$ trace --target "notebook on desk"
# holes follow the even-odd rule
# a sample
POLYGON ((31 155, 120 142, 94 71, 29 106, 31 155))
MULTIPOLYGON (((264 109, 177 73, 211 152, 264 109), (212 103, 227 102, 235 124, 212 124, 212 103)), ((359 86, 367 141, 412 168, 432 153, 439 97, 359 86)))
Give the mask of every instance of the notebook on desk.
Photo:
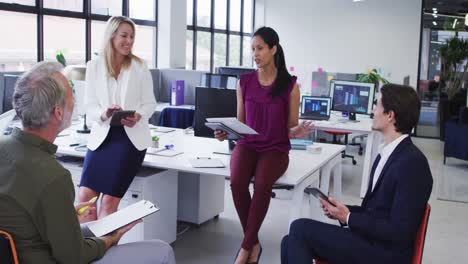
POLYGON ((318 120, 329 120, 330 116, 331 108, 331 97, 306 96, 302 96, 300 116, 301 119, 318 120))

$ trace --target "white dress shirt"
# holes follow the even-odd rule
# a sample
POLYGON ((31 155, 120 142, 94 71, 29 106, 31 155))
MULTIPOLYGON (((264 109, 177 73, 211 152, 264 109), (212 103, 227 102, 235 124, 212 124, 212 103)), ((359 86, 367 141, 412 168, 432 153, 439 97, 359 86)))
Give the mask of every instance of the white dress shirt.
POLYGON ((376 184, 385 165, 388 159, 396 148, 400 143, 403 140, 407 137, 408 137, 408 134, 404 134, 399 137, 386 145, 383 144, 379 146, 379 153, 381 157, 381 158, 378 164, 374 173, 372 186, 372 190, 370 191, 373 191, 376 184))

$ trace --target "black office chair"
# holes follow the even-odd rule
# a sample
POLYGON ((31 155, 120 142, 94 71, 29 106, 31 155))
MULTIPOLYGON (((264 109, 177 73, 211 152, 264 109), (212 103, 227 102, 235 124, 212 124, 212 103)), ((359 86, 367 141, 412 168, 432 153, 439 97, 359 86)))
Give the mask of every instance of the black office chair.
MULTIPOLYGON (((344 145, 346 145, 359 146, 359 150, 358 154, 361 155, 363 154, 363 148, 361 144, 359 143, 349 143, 348 140, 348 135, 352 133, 351 132, 347 132, 331 130, 325 130, 326 133, 333 135, 333 144, 340 144, 337 137, 340 136, 344 136, 344 145)), ((346 153, 345 149, 342 153, 342 158, 348 158, 352 159, 352 164, 356 166, 357 162, 354 157, 353 155, 346 154, 346 153)))

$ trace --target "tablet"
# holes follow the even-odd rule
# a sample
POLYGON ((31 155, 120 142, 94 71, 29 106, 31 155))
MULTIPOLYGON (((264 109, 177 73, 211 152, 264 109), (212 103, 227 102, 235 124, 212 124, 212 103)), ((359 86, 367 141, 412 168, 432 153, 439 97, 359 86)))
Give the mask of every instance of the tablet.
POLYGON ((117 111, 113 112, 110 123, 111 126, 122 126, 121 121, 123 119, 129 117, 133 117, 135 113, 135 110, 119 110, 121 111, 117 111))
POLYGON ((317 188, 313 187, 315 188, 310 188, 310 193, 318 199, 321 198, 329 203, 334 206, 336 206, 336 205, 332 203, 329 199, 327 195, 326 195, 317 188))

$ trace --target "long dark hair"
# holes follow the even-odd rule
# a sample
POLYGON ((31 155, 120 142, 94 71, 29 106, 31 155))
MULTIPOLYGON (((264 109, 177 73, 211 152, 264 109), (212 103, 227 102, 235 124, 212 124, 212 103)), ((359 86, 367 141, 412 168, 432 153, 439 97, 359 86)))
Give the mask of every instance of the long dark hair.
POLYGON ((276 46, 277 50, 274 56, 274 62, 277 69, 277 74, 275 84, 272 90, 271 94, 273 98, 277 96, 281 95, 286 91, 292 80, 292 77, 288 71, 286 67, 285 59, 283 50, 279 42, 279 37, 275 30, 269 27, 262 27, 257 29, 253 36, 258 36, 262 38, 264 42, 268 45, 270 49, 276 46))

